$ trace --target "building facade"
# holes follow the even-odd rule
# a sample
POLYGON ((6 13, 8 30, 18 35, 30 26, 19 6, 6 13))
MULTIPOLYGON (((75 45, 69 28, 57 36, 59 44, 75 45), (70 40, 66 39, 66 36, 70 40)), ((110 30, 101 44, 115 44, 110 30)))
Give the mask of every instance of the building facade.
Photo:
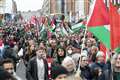
POLYGON ((52 14, 56 13, 57 9, 57 0, 50 0, 50 14, 52 14))
POLYGON ((41 15, 46 15, 50 14, 50 0, 44 0, 41 12, 41 15))
POLYGON ((0 14, 3 14, 4 12, 5 4, 5 0, 0 0, 0 14))
POLYGON ((13 2, 12 6, 13 10, 13 13, 16 14, 17 12, 17 5, 15 1, 13 0, 12 0, 13 2))
POLYGON ((62 0, 56 0, 56 5, 57 3, 56 7, 56 11, 57 13, 61 13, 62 9, 61 11, 62 5, 62 0))
MULTIPOLYGON (((58 13, 62 13, 68 16, 70 16, 68 17, 73 19, 75 19, 73 20, 80 19, 82 17, 84 17, 88 15, 89 14, 90 6, 91 2, 95 0, 44 0, 42 11, 43 14, 47 14, 48 15, 58 13)), ((115 4, 120 4, 120 0, 113 0, 111 1, 115 4)), ((105 3, 108 8, 109 6, 109 0, 104 0, 105 3)))
POLYGON ((4 20, 2 21, 8 21, 12 19, 13 19, 17 12, 17 5, 15 1, 13 0, 0 0, 0 21, 4 20))
POLYGON ((3 19, 4 9, 5 5, 4 7, 5 0, 0 0, 0 26, 1 24, 3 19))
POLYGON ((0 14, 9 13, 10 14, 18 12, 17 11, 17 5, 15 1, 13 0, 0 0, 0 14))
POLYGON ((82 15, 84 14, 84 0, 44 0, 42 8, 42 13, 46 15, 58 13, 62 13, 68 16, 77 16, 75 15, 79 12, 80 15, 82 15))
POLYGON ((80 19, 81 17, 85 16, 85 11, 84 0, 78 0, 76 1, 75 2, 75 17, 76 21, 80 19))
POLYGON ((40 17, 41 15, 41 10, 36 10, 38 11, 34 11, 22 12, 20 13, 25 21, 29 21, 31 19, 31 15, 32 16, 40 17))
POLYGON ((61 4, 62 0, 44 0, 42 8, 42 15, 48 15, 56 13, 61 13, 62 4, 61 6, 61 4))

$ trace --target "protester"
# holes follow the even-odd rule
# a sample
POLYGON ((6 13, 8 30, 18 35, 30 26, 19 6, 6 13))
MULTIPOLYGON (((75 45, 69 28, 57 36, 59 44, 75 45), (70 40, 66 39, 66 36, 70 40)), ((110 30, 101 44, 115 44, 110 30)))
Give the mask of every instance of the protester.
POLYGON ((55 54, 54 54, 57 47, 57 43, 58 45, 56 38, 54 34, 51 38, 50 40, 49 38, 49 42, 48 45, 49 43, 48 50, 48 56, 54 58, 55 56, 55 54))
POLYGON ((73 54, 73 49, 72 45, 68 45, 66 49, 66 52, 67 56, 72 56, 73 54))
POLYGON ((96 61, 96 55, 98 51, 98 47, 96 46, 92 46, 90 50, 90 55, 89 53, 90 57, 90 61, 91 63, 96 61))
POLYGON ((27 66, 27 71, 26 76, 27 80, 48 80, 48 65, 46 59, 43 58, 43 55, 47 53, 45 53, 46 50, 44 48, 38 47, 36 51, 36 56, 30 59, 27 66))
MULTIPOLYGON (((16 52, 12 49, 14 48, 12 48, 8 45, 9 46, 5 48, 3 56, 3 59, 5 59, 9 58, 13 60, 14 64, 15 65, 16 65, 19 59, 19 57, 17 53, 14 53, 16 52)), ((15 68, 16 70, 16 66, 14 66, 15 68)))
POLYGON ((110 72, 110 70, 107 64, 106 62, 105 64, 105 57, 104 59, 105 55, 102 51, 98 51, 96 55, 96 59, 95 63, 92 63, 91 66, 92 71, 94 80, 109 80, 110 76, 109 70, 110 72))
POLYGON ((66 56, 66 52, 64 48, 60 46, 60 47, 57 48, 56 53, 56 58, 54 59, 54 63, 57 64, 62 64, 62 62, 66 56))
POLYGON ((68 72, 68 78, 66 79, 70 80, 74 80, 75 78, 76 67, 75 63, 71 57, 67 56, 67 58, 66 56, 62 62, 62 66, 65 67, 68 72))
POLYGON ((35 52, 35 44, 30 44, 32 45, 29 45, 25 53, 25 57, 24 55, 26 61, 28 62, 30 59, 36 55, 35 52))
POLYGON ((53 65, 51 70, 52 80, 68 80, 67 77, 68 72, 63 66, 59 65, 53 65))
POLYGON ((89 61, 88 54, 84 52, 82 52, 81 55, 79 62, 80 68, 78 65, 78 69, 79 67, 81 72, 80 73, 81 78, 84 80, 93 80, 92 75, 92 74, 91 70, 89 66, 89 61))
POLYGON ((0 79, 3 80, 18 80, 16 78, 11 75, 13 74, 11 74, 2 68, 0 68, 0 79))
POLYGON ((4 61, 3 59, 2 65, 5 70, 18 80, 23 80, 21 78, 16 75, 14 67, 14 61, 13 63, 12 59, 5 59, 4 61))
POLYGON ((113 80, 119 80, 120 78, 120 54, 116 53, 116 55, 115 53, 111 61, 113 70, 111 71, 113 71, 111 76, 113 76, 113 80))
MULTIPOLYGON (((33 16, 34 20, 38 22, 32 23, 31 24, 31 20, 21 23, 16 22, 12 23, 8 22, 5 22, 3 26, 0 26, 0 62, 2 62, 2 66, 6 69, 6 59, 9 58, 13 60, 14 61, 14 65, 8 60, 9 65, 10 64, 9 68, 12 67, 8 72, 13 73, 15 73, 14 68, 13 67, 17 66, 17 68, 19 68, 16 72, 18 72, 19 74, 24 73, 23 75, 26 76, 27 80, 48 80, 52 78, 52 80, 111 80, 113 77, 113 80, 119 80, 119 66, 119 54, 115 53, 115 55, 111 54, 108 53, 109 57, 110 57, 108 62, 107 58, 107 54, 106 54, 99 50, 101 50, 99 42, 100 42, 93 34, 88 31, 87 31, 86 35, 84 34, 85 30, 85 29, 80 27, 78 28, 72 29, 74 28, 72 23, 67 21, 65 15, 62 15, 60 21, 59 18, 55 14, 53 18, 50 15, 46 16, 41 16, 42 19, 39 21, 38 17, 33 16), (19 53, 22 52, 22 55, 19 53)), ((10 74, 10 77, 14 77, 13 75, 11 76, 10 74)), ((7 75, 9 74, 5 72, 7 75)), ((4 78, 0 78, 0 80, 2 79, 4 78)), ((110 53, 112 52, 111 50, 110 53)))

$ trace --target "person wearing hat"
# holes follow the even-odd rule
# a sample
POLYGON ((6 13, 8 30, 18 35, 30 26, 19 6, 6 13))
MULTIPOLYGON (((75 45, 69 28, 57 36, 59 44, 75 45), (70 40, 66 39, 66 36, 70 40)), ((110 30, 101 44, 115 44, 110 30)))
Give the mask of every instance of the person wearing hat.
POLYGON ((107 63, 105 63, 105 53, 101 51, 98 51, 96 55, 96 61, 90 65, 91 70, 93 74, 92 73, 94 80, 110 80, 110 72, 108 71, 110 71, 109 67, 107 63))
POLYGON ((67 69, 60 65, 52 65, 51 74, 52 80, 69 80, 67 78, 68 74, 67 76, 68 72, 69 71, 65 70, 67 69))

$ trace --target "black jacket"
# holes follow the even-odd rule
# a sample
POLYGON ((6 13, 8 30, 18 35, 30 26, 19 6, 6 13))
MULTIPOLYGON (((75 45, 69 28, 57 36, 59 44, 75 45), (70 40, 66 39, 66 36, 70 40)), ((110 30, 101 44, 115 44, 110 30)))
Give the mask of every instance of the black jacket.
POLYGON ((92 74, 94 78, 93 80, 111 80, 109 79, 110 77, 110 70, 108 66, 108 64, 102 63, 98 63, 96 62, 91 65, 92 74), (101 75, 98 75, 100 71, 101 71, 101 75))
MULTIPOLYGON (((27 80, 38 80, 38 76, 37 63, 36 57, 34 57, 31 59, 30 60, 27 66, 26 75, 27 80)), ((45 71, 44 80, 48 80, 48 66, 47 61, 43 59, 45 67, 45 71)))
POLYGON ((83 79, 88 80, 92 80, 92 76, 91 71, 89 66, 85 66, 84 68, 82 67, 80 67, 81 73, 81 75, 80 75, 83 79))
POLYGON ((12 59, 16 64, 17 62, 19 59, 19 58, 17 54, 12 48, 8 47, 4 49, 3 59, 4 57, 4 59, 8 58, 12 59))

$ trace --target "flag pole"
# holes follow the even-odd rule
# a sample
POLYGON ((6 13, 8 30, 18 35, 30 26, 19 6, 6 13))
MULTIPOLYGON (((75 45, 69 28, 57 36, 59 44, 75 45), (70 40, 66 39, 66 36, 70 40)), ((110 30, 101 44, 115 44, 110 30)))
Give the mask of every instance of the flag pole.
POLYGON ((94 0, 93 5, 91 5, 91 1, 88 1, 89 5, 90 3, 89 14, 87 15, 86 16, 87 23, 85 25, 85 30, 83 40, 81 51, 82 52, 85 46, 85 43, 87 31, 88 30, 87 26, 91 16, 93 12, 94 6, 96 2, 96 0, 94 0))
MULTIPOLYGON (((113 67, 113 63, 111 66, 111 70, 112 74, 111 77, 112 79, 110 80, 113 80, 113 74, 114 76, 113 67)), ((109 1, 109 12, 111 8, 111 5, 112 1, 110 0, 109 1)), ((111 53, 110 57, 112 58, 113 57, 111 53)))
MULTIPOLYGON (((85 25, 85 32, 84 33, 82 45, 81 51, 82 53, 85 46, 85 43, 87 31, 88 30, 87 26, 91 16, 93 12, 94 6, 96 2, 96 0, 94 0, 93 5, 91 5, 91 1, 88 1, 88 2, 90 5, 89 11, 89 15, 87 16, 86 14, 87 18, 87 23, 85 25)), ((81 72, 80 67, 80 63, 78 65, 78 69, 76 70, 78 74, 78 71, 80 73, 81 72)), ((81 56, 79 60, 80 61, 81 61, 81 56)))

